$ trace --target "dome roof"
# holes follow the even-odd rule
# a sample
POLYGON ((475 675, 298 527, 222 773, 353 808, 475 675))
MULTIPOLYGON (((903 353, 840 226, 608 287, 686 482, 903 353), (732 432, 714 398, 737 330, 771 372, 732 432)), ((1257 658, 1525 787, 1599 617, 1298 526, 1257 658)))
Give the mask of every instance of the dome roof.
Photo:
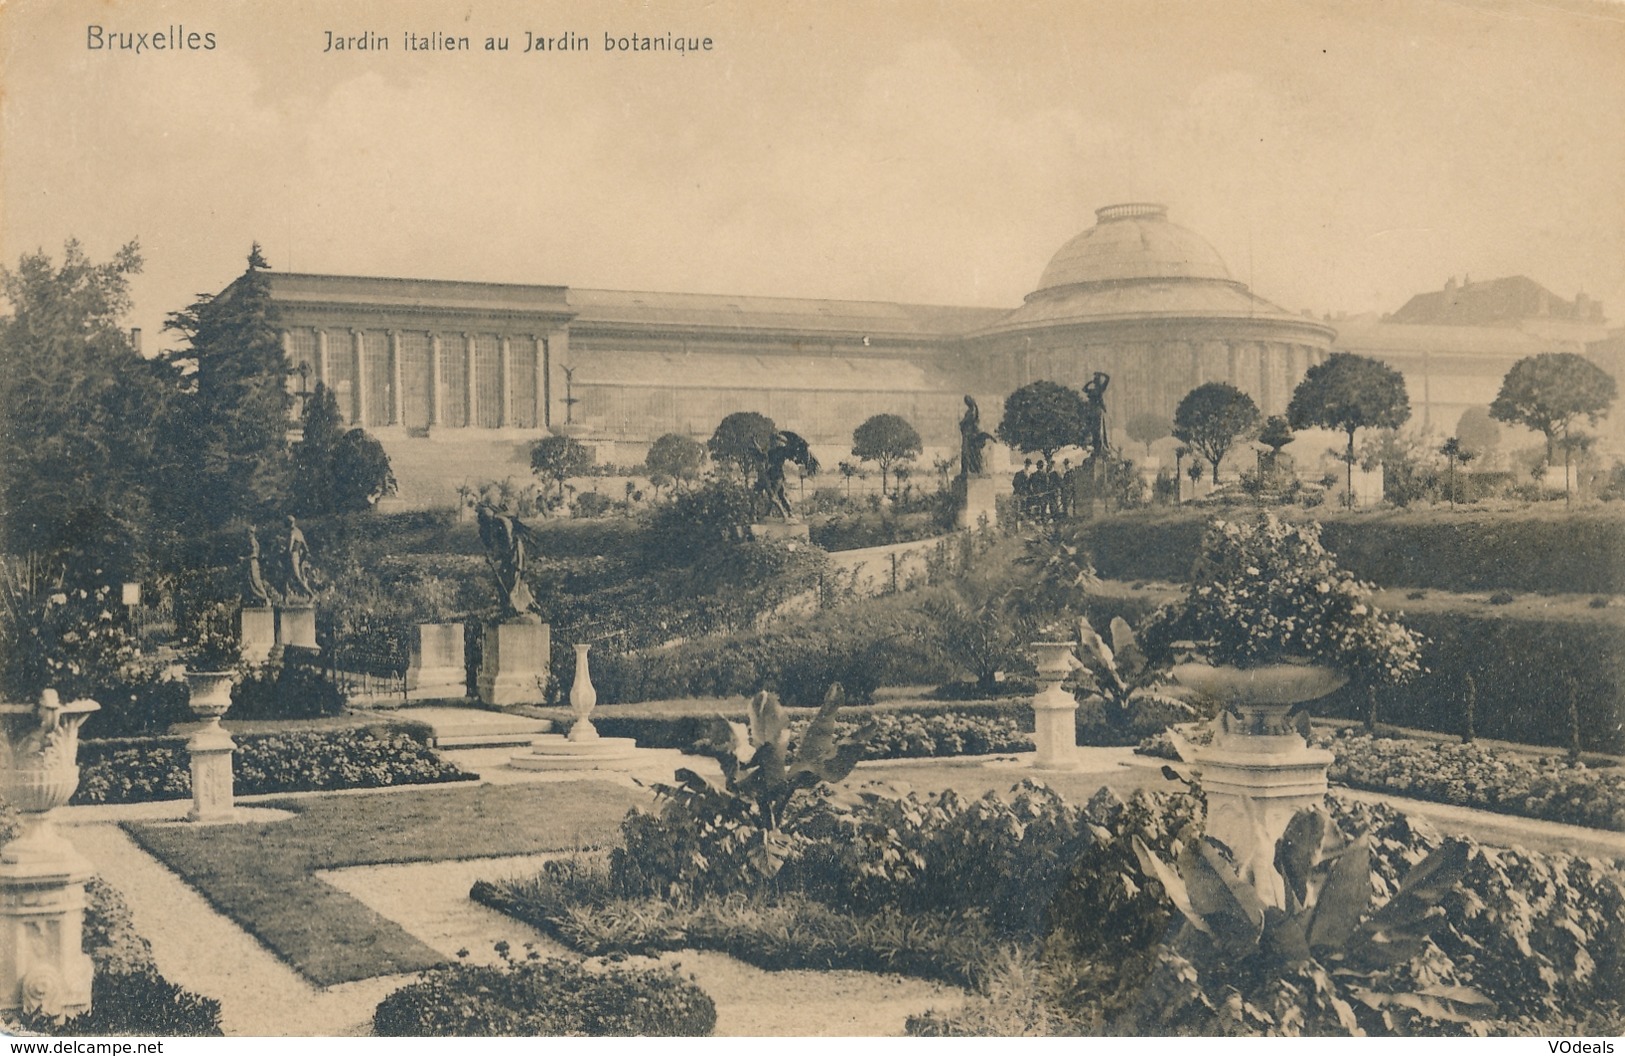
POLYGON ((1036 292, 1089 283, 1163 279, 1232 280, 1229 271, 1216 250, 1197 234, 1166 220, 1167 207, 1152 203, 1127 203, 1098 208, 1096 225, 1071 239, 1052 258, 1042 275, 1036 292))

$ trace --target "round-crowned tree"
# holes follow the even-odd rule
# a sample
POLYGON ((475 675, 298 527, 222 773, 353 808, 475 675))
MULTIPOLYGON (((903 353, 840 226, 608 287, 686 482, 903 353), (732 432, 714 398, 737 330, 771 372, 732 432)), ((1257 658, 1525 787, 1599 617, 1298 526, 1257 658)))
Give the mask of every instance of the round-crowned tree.
POLYGON ((1547 446, 1547 460, 1551 461, 1555 447, 1562 447, 1564 457, 1565 497, 1569 498, 1569 455, 1572 445, 1571 428, 1576 419, 1583 417, 1594 425, 1613 403, 1617 393, 1616 382, 1612 375, 1577 353, 1544 353, 1518 360, 1505 376, 1500 392, 1489 408, 1490 416, 1499 421, 1526 426, 1544 434, 1547 446))
POLYGON ((750 474, 761 462, 770 445, 777 427, 772 419, 752 410, 730 413, 720 423, 706 445, 713 463, 738 471, 740 477, 748 482, 750 474))
POLYGON ((564 482, 571 477, 582 475, 590 469, 593 461, 591 454, 579 441, 567 436, 549 436, 537 441, 531 448, 531 464, 533 473, 556 482, 559 498, 563 498, 564 482))
POLYGON ((1287 417, 1292 428, 1318 427, 1345 433, 1346 437, 1346 503, 1353 505, 1352 470, 1355 459, 1354 437, 1357 430, 1364 428, 1397 429, 1410 417, 1410 406, 1402 373, 1373 358, 1349 353, 1333 353, 1324 361, 1309 368, 1290 400, 1287 417))
POLYGON ((1454 436, 1459 440, 1461 449, 1476 457, 1487 458, 1493 454, 1499 445, 1502 431, 1500 425, 1491 417, 1487 407, 1475 406, 1466 409, 1458 420, 1454 436))
POLYGON ((1039 451, 1048 460, 1059 448, 1078 443, 1083 439, 1089 418, 1084 398, 1075 390, 1051 381, 1039 380, 1018 388, 1005 399, 1003 417, 996 431, 998 440, 1024 452, 1039 451))
POLYGON ((1127 422, 1126 431, 1130 439, 1143 445, 1148 458, 1151 444, 1165 437, 1172 435, 1171 423, 1166 416, 1152 412, 1140 412, 1130 417, 1127 422))
POLYGON ((698 478, 706 455, 704 445, 688 436, 676 433, 668 433, 656 438, 645 459, 645 466, 652 478, 663 477, 680 487, 698 478))
POLYGON ((1259 427, 1260 413, 1252 398, 1234 386, 1224 382, 1210 382, 1195 388, 1182 399, 1175 412, 1173 435, 1207 458, 1212 466, 1212 483, 1218 485, 1220 462, 1238 439, 1254 434, 1259 427))
POLYGON ((854 430, 852 454, 861 460, 875 462, 882 471, 882 492, 887 493, 891 468, 898 463, 919 455, 922 449, 922 441, 917 431, 907 420, 896 414, 882 413, 869 418, 854 430))

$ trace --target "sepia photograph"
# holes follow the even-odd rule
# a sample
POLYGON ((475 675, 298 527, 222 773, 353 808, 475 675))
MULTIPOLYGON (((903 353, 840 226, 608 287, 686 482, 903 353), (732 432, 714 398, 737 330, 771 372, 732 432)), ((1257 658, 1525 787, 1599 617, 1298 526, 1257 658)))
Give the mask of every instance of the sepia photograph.
POLYGON ((0 3, 0 1032, 9 1053, 266 1051, 283 1038, 1098 1038, 1120 1051, 1142 1038, 1526 1038, 1554 1053, 1609 1053, 1625 1029, 1625 44, 1623 0, 71 0, 0 3))

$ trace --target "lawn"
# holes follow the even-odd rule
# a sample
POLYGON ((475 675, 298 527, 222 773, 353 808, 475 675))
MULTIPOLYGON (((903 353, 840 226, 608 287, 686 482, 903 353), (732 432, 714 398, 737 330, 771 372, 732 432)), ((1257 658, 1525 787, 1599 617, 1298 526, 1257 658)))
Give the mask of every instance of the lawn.
POLYGON ((623 815, 648 797, 623 787, 595 781, 401 791, 378 795, 340 795, 267 802, 298 816, 278 822, 245 825, 127 824, 126 828, 137 842, 203 894, 215 908, 238 923, 313 983, 323 986, 426 968, 444 959, 396 925, 313 875, 319 870, 353 866, 464 859, 545 852, 591 846, 613 837, 623 815))

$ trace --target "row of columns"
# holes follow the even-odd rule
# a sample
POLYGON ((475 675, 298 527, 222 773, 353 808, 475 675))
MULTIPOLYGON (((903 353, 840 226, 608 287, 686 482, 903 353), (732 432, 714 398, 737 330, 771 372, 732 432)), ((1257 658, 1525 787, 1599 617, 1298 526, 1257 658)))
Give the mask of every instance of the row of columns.
MULTIPOLYGON (((354 371, 350 421, 362 425, 368 424, 369 377, 366 356, 366 331, 350 327, 350 350, 354 371)), ((549 424, 548 405, 551 387, 548 375, 550 337, 529 336, 534 364, 537 428, 549 424)), ((505 334, 499 336, 497 428, 513 424, 512 338, 505 334)), ((441 333, 429 331, 428 426, 442 425, 443 385, 441 362, 443 347, 441 333)), ((391 377, 388 424, 400 424, 405 420, 400 330, 387 330, 389 342, 387 362, 391 377)), ((476 333, 463 332, 466 385, 463 392, 463 418, 465 426, 475 426, 478 407, 479 376, 476 333)), ((331 388, 329 336, 327 329, 315 328, 315 379, 331 388)), ((293 361, 292 331, 282 330, 284 353, 293 361)))

